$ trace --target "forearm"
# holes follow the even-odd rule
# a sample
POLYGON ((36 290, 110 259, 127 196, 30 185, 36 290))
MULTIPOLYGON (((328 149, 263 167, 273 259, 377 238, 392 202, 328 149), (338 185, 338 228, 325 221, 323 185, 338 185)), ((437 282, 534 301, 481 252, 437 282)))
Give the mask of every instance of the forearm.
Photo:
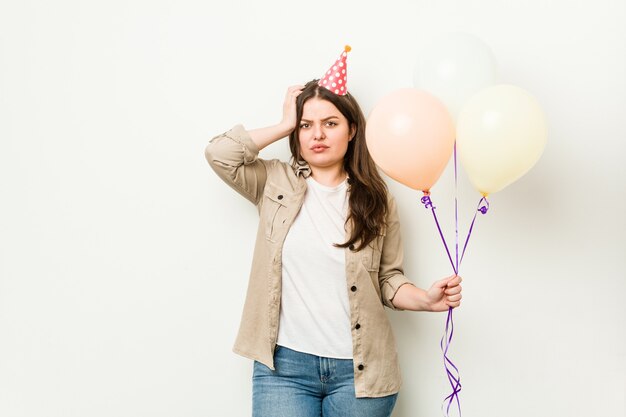
POLYGON ((397 291, 392 301, 393 305, 398 309, 416 311, 431 311, 431 309, 427 299, 426 291, 413 285, 402 285, 397 291))
POLYGON ((248 133, 253 142, 257 145, 259 151, 272 143, 289 135, 294 128, 284 123, 279 123, 279 124, 257 129, 249 130, 248 133))
POLYGON ((257 145, 252 141, 244 127, 240 125, 236 125, 230 130, 211 139, 205 150, 205 156, 209 164, 213 169, 226 183, 256 205, 262 194, 267 175, 265 164, 258 157, 257 145))

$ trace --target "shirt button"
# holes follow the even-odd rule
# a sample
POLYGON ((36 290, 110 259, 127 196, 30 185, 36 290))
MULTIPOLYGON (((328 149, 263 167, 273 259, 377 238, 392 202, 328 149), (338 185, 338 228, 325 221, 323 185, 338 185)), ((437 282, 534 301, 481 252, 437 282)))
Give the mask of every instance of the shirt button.
POLYGON ((283 195, 279 195, 276 197, 280 200, 284 199, 283 198, 283 195))
POLYGON ((351 289, 352 292, 356 292, 357 291, 357 287, 356 286, 352 286, 351 289))
POLYGON ((361 326, 358 322, 355 326, 355 330, 356 328, 357 330, 361 328, 361 326))
POLYGON ((358 370, 362 371, 364 369, 364 365, 363 364, 359 364, 358 366, 358 370))

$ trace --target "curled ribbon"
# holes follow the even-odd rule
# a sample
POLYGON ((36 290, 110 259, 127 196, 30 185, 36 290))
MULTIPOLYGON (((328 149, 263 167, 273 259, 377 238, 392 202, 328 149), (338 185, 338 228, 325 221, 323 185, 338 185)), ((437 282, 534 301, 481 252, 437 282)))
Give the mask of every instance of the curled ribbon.
POLYGON ((432 209, 437 208, 433 206, 433 205, 429 195, 424 195, 421 199, 421 201, 425 206, 426 209, 432 209))
MULTIPOLYGON (((426 209, 430 209, 433 215, 434 220, 445 248, 449 260, 456 275, 458 275, 459 267, 463 259, 474 225, 478 212, 484 215, 489 211, 489 203, 485 195, 479 202, 470 226, 463 248, 460 259, 459 258, 458 231, 458 208, 457 187, 458 183, 457 170, 457 163, 456 142, 454 149, 454 170, 455 192, 455 261, 453 261, 451 254, 436 215, 434 206, 428 192, 424 192, 424 196, 420 199, 426 209)), ((445 332, 441 339, 440 346, 443 353, 444 366, 452 391, 442 402, 442 411, 445 416, 449 417, 449 413, 453 402, 456 402, 459 417, 461 416, 461 409, 459 395, 461 388, 459 369, 448 356, 448 351, 452 341, 454 329, 453 316, 453 308, 449 306, 445 328, 445 332)))
MULTIPOLYGON (((442 404, 442 412, 447 401, 447 404, 444 415, 449 417, 449 411, 452 404, 456 399, 456 401, 460 417, 461 413, 460 402, 458 394, 461 389, 459 371, 457 367, 448 356, 448 351, 452 341, 454 325, 453 324, 452 314, 453 308, 449 306, 445 329, 445 333, 440 342, 440 346, 443 353, 444 365, 448 379, 452 389, 452 393, 445 398, 442 404)), ((434 220, 445 248, 449 260, 456 275, 459 267, 452 259, 447 243, 443 234, 435 212, 435 207, 430 198, 426 193, 421 199, 426 209, 430 209, 433 215, 434 220)), ((457 262, 458 260, 458 244, 457 246, 457 262)))

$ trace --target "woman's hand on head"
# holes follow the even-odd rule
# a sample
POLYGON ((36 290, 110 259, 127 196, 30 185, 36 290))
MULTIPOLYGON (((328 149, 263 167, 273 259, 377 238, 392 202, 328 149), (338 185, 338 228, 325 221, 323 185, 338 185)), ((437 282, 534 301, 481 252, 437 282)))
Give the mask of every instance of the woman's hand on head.
POLYGON ((289 136, 296 126, 297 120, 297 114, 296 99, 301 93, 304 86, 300 85, 295 85, 288 88, 283 105, 283 116, 281 122, 267 127, 248 130, 251 139, 257 146, 260 151, 270 144, 283 138, 289 136))
POLYGON ((297 114, 296 99, 301 93, 304 86, 302 85, 296 85, 288 87, 283 106, 283 116, 282 120, 280 124, 284 126, 285 130, 288 130, 290 134, 296 127, 297 119, 297 114))
POLYGON ((460 305, 462 296, 461 294, 462 288, 460 284, 462 279, 459 275, 454 275, 435 282, 427 292, 427 300, 431 311, 447 311, 449 307, 455 308, 460 305))

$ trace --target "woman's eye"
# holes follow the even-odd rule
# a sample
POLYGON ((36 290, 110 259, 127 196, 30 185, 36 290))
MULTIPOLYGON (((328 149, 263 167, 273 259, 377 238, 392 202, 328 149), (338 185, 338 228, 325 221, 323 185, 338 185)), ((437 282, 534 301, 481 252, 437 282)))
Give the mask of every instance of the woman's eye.
POLYGON ((326 125, 331 126, 335 126, 338 124, 335 122, 330 121, 326 123, 328 124, 326 125))
POLYGON ((304 128, 308 128, 309 126, 309 124, 305 123, 301 124, 300 125, 300 129, 304 128))

